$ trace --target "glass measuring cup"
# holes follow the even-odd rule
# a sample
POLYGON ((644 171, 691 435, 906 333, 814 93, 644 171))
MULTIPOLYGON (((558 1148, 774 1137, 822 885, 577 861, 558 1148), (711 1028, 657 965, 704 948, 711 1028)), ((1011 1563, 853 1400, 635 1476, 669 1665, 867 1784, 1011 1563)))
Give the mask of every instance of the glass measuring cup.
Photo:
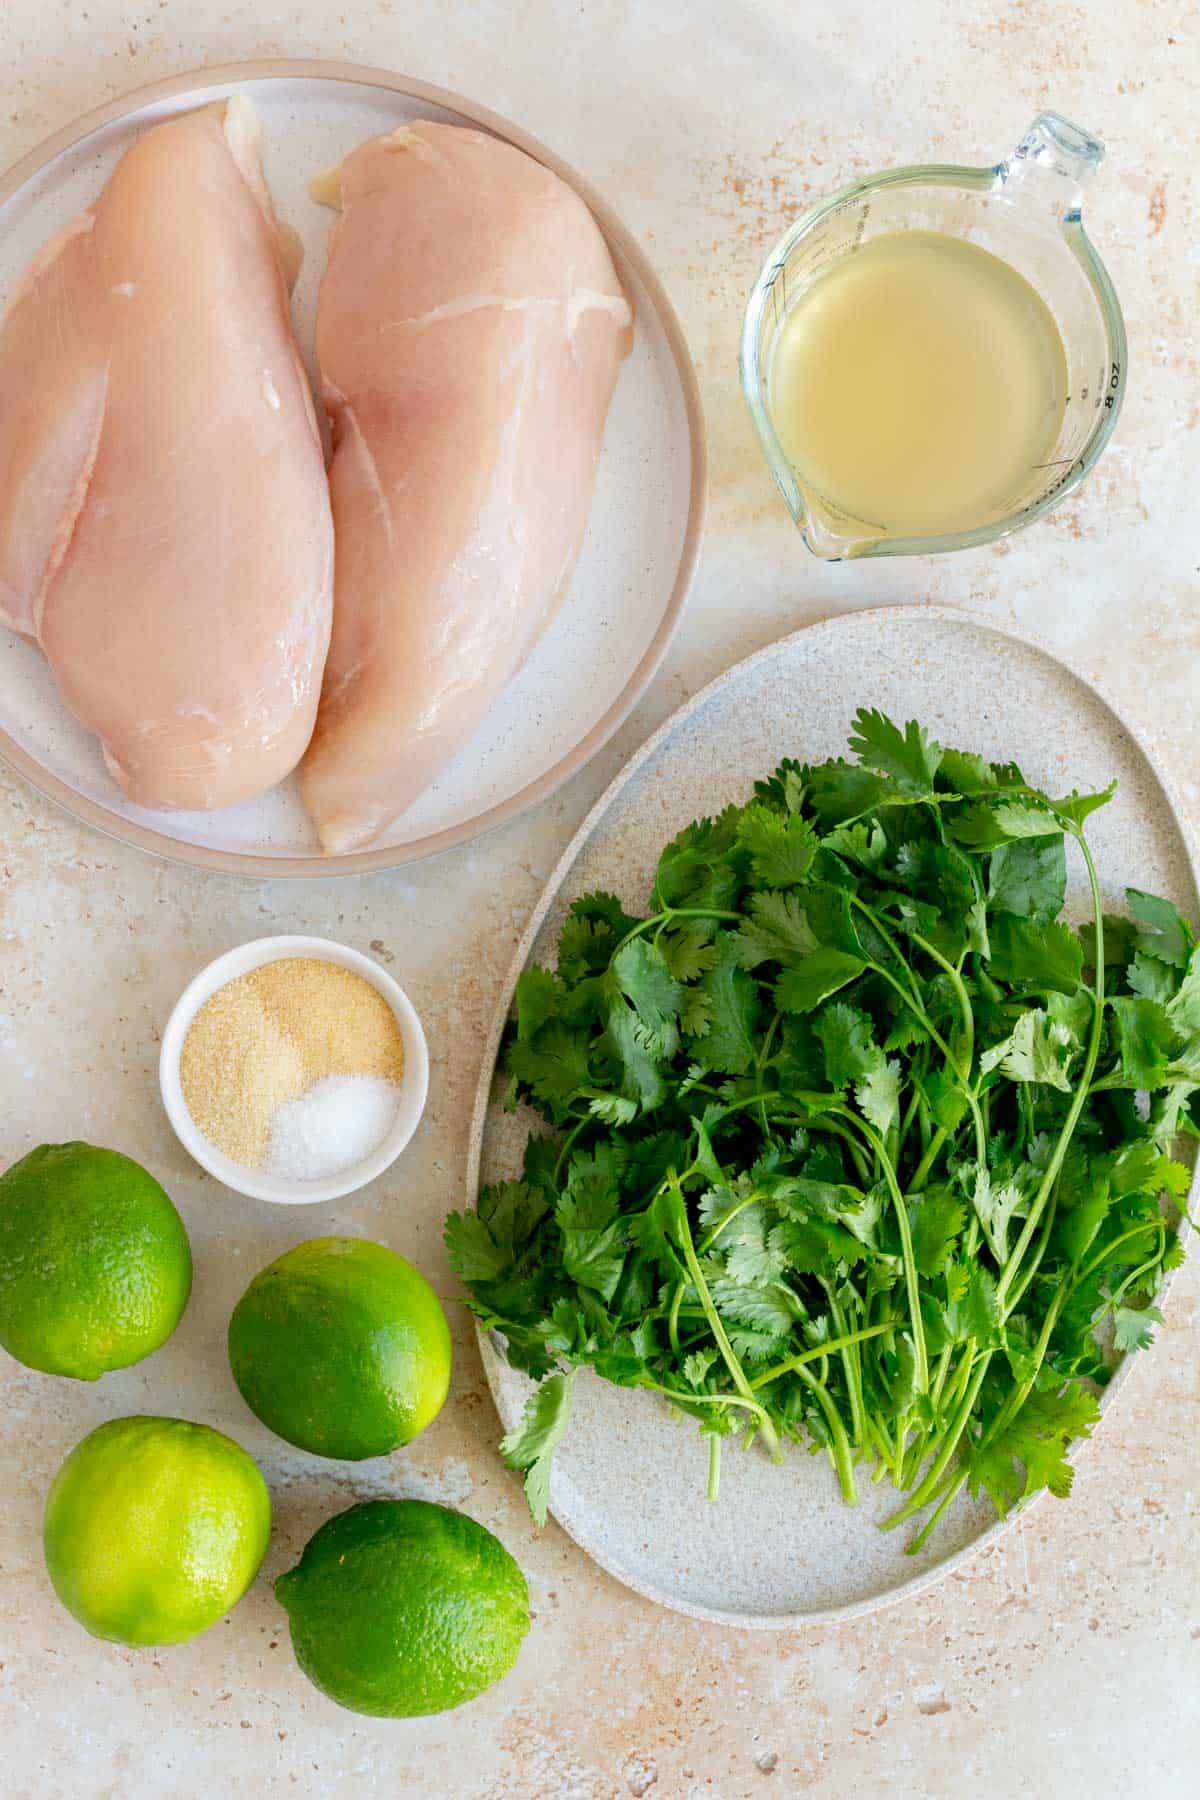
POLYGON ((741 344, 741 380, 772 474, 809 549, 824 559, 943 552, 983 544, 1036 520, 1079 485, 1103 451, 1119 415, 1128 364, 1124 321, 1110 280, 1081 223, 1082 189, 1104 156, 1104 145, 1060 115, 1045 112, 1038 116, 1010 156, 995 166, 918 165, 887 171, 843 188, 801 216, 785 233, 766 261, 748 303, 741 344), (969 529, 925 537, 895 535, 847 516, 828 496, 807 488, 782 447, 773 418, 771 395, 772 359, 782 325, 797 297, 837 261, 871 238, 904 230, 936 231, 968 239, 1002 259, 1024 276, 1049 308, 1060 333, 1067 363, 1068 393, 1058 438, 1048 459, 1029 469, 1022 483, 969 529))

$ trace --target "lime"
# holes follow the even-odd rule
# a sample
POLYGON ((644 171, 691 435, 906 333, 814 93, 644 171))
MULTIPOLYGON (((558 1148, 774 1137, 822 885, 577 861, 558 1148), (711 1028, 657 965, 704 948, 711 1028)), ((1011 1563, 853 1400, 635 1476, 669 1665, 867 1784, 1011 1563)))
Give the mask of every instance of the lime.
POLYGON ((192 1267, 188 1238, 178 1212, 159 1183, 135 1161, 113 1150, 75 1142, 38 1147, 0 1176, 0 1344, 21 1363, 46 1372, 89 1380, 144 1359, 166 1341, 180 1320, 191 1289, 192 1267))
POLYGON ((64 1462, 50 1489, 44 1516, 44 1549, 50 1577, 60 1600, 92 1635, 134 1647, 184 1642, 215 1624, 240 1598, 256 1576, 268 1543, 271 1519, 269 1492, 256 1465, 241 1447, 215 1429, 173 1418, 137 1416, 108 1421, 82 1440, 64 1462))
POLYGON ((452 1344, 445 1315, 433 1290, 412 1264, 381 1244, 354 1238, 326 1237, 304 1242, 258 1272, 232 1314, 228 1340, 231 1368, 240 1391, 254 1414, 286 1441, 325 1457, 356 1460, 385 1454, 413 1439, 440 1412, 449 1388, 452 1344))
POLYGON ((297 1566, 277 1579, 275 1593, 289 1615, 293 1649, 301 1669, 319 1689, 347 1709, 372 1716, 405 1717, 434 1713, 460 1705, 493 1685, 511 1669, 529 1625, 527 1584, 517 1564, 495 1536, 471 1518, 441 1506, 415 1500, 378 1500, 357 1505, 328 1520, 309 1541, 297 1566))

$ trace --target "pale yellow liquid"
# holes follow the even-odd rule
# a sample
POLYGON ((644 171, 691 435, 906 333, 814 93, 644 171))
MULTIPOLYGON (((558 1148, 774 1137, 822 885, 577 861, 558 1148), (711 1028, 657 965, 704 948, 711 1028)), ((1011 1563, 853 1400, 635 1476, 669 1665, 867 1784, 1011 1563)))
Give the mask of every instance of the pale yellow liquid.
POLYGON ((771 407, 777 434, 800 482, 834 526, 860 524, 874 536, 934 536, 966 530, 1002 519, 1036 484, 1034 470, 1051 459, 1066 405, 1067 370, 1062 341, 1052 315, 1032 286, 1008 264, 964 238, 914 229, 870 238, 800 293, 781 327, 771 361, 771 407))

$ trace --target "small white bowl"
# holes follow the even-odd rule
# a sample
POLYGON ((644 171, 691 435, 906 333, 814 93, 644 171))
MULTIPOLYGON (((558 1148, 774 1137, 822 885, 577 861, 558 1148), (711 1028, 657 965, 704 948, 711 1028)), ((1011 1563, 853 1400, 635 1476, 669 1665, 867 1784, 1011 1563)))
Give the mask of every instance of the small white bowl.
POLYGON ((356 1191, 381 1175, 407 1146, 422 1115, 428 1091, 428 1052, 421 1021, 403 989, 371 959, 332 940, 297 935, 264 937, 244 944, 215 959, 188 984, 172 1011, 163 1036, 159 1066, 161 1095, 168 1117, 182 1145, 200 1166, 229 1188, 245 1196, 281 1204, 309 1204, 333 1200, 356 1191), (180 1079, 181 1050, 194 1016, 205 1002, 225 984, 267 963, 287 958, 311 958, 343 967, 363 977, 384 997, 393 1012, 404 1047, 404 1067, 396 1116, 386 1138, 371 1155, 331 1178, 308 1181, 291 1180, 248 1168, 225 1155, 199 1130, 186 1105, 180 1079))

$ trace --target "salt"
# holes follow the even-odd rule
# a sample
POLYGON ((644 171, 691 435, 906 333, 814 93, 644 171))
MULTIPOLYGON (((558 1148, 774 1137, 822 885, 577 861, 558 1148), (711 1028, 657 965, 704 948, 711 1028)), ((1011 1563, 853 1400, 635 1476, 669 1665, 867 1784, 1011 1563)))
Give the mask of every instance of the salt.
POLYGON ((369 1074, 332 1075, 316 1081, 297 1098, 277 1106, 273 1112, 267 1152, 263 1166, 267 1172, 289 1180, 315 1180, 333 1178, 364 1160, 381 1146, 394 1121, 400 1096, 400 1086, 387 1079, 369 1074))

